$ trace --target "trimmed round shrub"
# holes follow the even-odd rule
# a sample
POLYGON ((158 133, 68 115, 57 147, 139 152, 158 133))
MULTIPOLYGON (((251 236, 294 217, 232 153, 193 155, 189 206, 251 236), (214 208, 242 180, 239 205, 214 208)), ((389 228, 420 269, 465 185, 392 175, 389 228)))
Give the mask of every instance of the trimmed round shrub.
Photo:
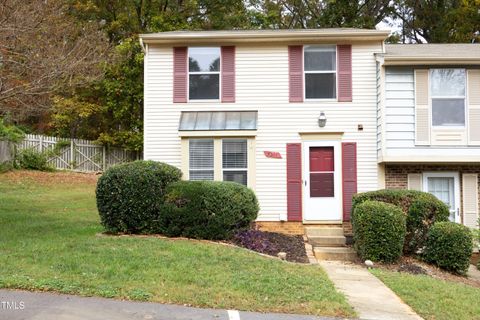
POLYGON ((204 181, 181 181, 168 186, 165 198, 165 205, 159 223, 160 232, 168 236, 179 236, 202 239, 229 239, 235 231, 247 228, 256 219, 259 209, 258 202, 253 191, 242 185, 234 182, 204 181))
POLYGON ((367 200, 356 206, 352 216, 352 224, 354 236, 354 247, 360 257, 365 260, 379 261, 388 263, 396 261, 402 254, 402 250, 404 243, 406 228, 406 219, 404 214, 400 208, 394 205, 383 202, 367 200))
POLYGON ((357 205, 363 202, 369 200, 379 201, 392 204, 400 207, 406 216, 406 233, 404 247, 403 251, 408 254, 415 253, 424 248, 428 232, 430 228, 435 222, 448 221, 450 212, 447 205, 430 193, 412 190, 403 190, 394 189, 390 190, 381 190, 357 194, 353 197, 352 206, 353 211, 357 205))
POLYGON ((468 227, 452 222, 438 222, 431 227, 428 234, 425 250, 423 256, 425 261, 436 265, 441 268, 454 273, 465 274, 469 266, 473 248, 473 238, 471 232, 468 227))
POLYGON ((154 228, 157 222, 162 207, 165 190, 169 184, 180 180, 182 174, 179 169, 170 165, 163 163, 151 161, 137 161, 114 166, 107 170, 99 179, 96 191, 97 207, 101 218, 101 222, 107 231, 117 233, 117 232, 132 233, 146 233, 155 232, 154 228))

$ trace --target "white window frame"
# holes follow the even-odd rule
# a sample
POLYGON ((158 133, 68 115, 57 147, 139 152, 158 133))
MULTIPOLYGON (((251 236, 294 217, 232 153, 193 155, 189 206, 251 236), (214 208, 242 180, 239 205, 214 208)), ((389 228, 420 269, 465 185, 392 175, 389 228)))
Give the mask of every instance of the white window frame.
POLYGON ((454 178, 454 189, 455 209, 454 207, 455 213, 455 223, 461 223, 460 210, 460 204, 461 206, 460 199, 460 180, 459 172, 448 172, 438 171, 436 172, 423 172, 423 191, 428 193, 428 178, 436 177, 439 178, 454 178))
POLYGON ((221 101, 222 85, 222 77, 221 73, 222 67, 222 56, 221 47, 217 46, 193 46, 187 48, 187 101, 197 103, 204 103, 219 102, 221 101), (219 74, 219 99, 190 99, 190 75, 208 75, 211 74, 219 74), (218 48, 220 52, 219 71, 198 71, 190 72, 189 64, 190 52, 190 48, 218 48))
POLYGON ((464 129, 467 128, 468 115, 467 112, 467 89, 468 85, 467 78, 467 73, 465 68, 431 68, 429 71, 429 89, 430 95, 429 99, 430 107, 430 124, 431 128, 445 130, 453 129, 454 130, 464 129), (452 69, 463 70, 464 74, 464 86, 465 88, 463 96, 434 96, 432 88, 433 82, 433 78, 432 74, 434 70, 441 70, 443 69, 452 69), (459 99, 463 99, 464 103, 464 114, 465 118, 464 121, 464 125, 457 125, 451 126, 443 125, 433 125, 433 99, 440 100, 459 99))
POLYGON ((336 45, 326 44, 320 44, 316 45, 306 45, 302 46, 302 59, 303 81, 303 95, 304 101, 308 102, 327 101, 325 102, 333 101, 337 101, 338 97, 338 51, 336 45), (336 67, 334 71, 305 71, 305 46, 318 47, 332 47, 335 49, 335 53, 336 67), (328 74, 326 73, 335 74, 335 89, 336 89, 334 98, 306 98, 306 74, 328 74))
POLYGON ((248 139, 246 138, 222 138, 221 141, 221 146, 222 150, 221 151, 222 159, 221 163, 222 163, 221 167, 222 177, 222 181, 225 181, 223 176, 224 172, 233 171, 242 171, 246 172, 247 179, 247 183, 246 186, 250 185, 249 184, 248 163, 249 163, 248 159, 249 155, 248 147, 248 139), (245 141, 246 145, 246 156, 247 164, 246 168, 224 168, 223 165, 223 144, 224 140, 234 140, 241 141, 239 140, 245 141))
POLYGON ((192 181, 214 181, 215 179, 215 140, 212 138, 193 138, 188 140, 189 154, 188 171, 189 169, 189 180, 192 181), (213 166, 210 168, 191 168, 190 157, 190 142, 193 140, 211 140, 213 145, 213 166), (191 176, 190 172, 194 171, 192 172, 199 171, 212 171, 213 173, 213 179, 211 180, 191 180, 191 176))
POLYGON ((202 132, 198 135, 186 135, 181 137, 181 169, 183 173, 182 179, 186 180, 190 180, 190 155, 189 144, 191 140, 198 139, 214 139, 214 181, 223 181, 222 146, 222 139, 231 139, 235 138, 242 139, 247 139, 247 187, 253 190, 257 189, 256 188, 256 134, 245 134, 245 132, 235 131, 230 132, 220 131, 212 131, 208 132, 202 132))

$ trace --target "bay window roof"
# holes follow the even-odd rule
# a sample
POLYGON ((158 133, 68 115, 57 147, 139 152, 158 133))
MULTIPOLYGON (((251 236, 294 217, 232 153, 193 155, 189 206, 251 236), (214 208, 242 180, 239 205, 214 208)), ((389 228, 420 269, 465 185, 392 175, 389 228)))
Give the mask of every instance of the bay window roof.
POLYGON ((257 111, 195 111, 193 112, 189 111, 187 112, 182 112, 180 117, 179 130, 182 131, 211 131, 234 130, 257 130, 257 111))

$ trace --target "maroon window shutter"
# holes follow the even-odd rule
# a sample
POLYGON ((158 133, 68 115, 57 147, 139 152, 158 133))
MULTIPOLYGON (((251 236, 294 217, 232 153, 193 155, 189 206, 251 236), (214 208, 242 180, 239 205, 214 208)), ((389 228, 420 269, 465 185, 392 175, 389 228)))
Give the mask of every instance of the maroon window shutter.
POLYGON ((351 45, 337 45, 338 75, 338 102, 352 102, 352 49, 351 45))
POLYGON ((173 103, 183 103, 187 102, 187 83, 188 69, 187 71, 188 63, 187 65, 188 47, 173 47, 173 70, 174 74, 173 85, 173 103))
POLYGON ((289 102, 303 102, 303 46, 288 46, 289 64, 289 102))
POLYGON ((343 200, 343 221, 350 221, 350 216, 352 205, 352 199, 353 195, 357 193, 357 158, 356 143, 352 142, 342 142, 342 178, 343 200))
POLYGON ((286 149, 287 177, 287 217, 288 221, 302 221, 302 194, 301 149, 301 143, 288 143, 286 149))
POLYGON ((235 102, 235 46, 221 46, 221 75, 222 87, 221 102, 235 102))

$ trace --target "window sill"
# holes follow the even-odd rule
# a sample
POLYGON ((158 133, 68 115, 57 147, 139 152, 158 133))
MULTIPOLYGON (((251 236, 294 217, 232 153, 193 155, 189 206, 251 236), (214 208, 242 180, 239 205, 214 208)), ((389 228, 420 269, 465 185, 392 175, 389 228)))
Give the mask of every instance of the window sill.
POLYGON ((187 103, 201 104, 204 103, 221 103, 221 99, 196 99, 190 100, 191 99, 187 100, 187 103))
POLYGON ((310 103, 327 102, 338 102, 337 98, 333 98, 317 99, 306 99, 305 97, 304 102, 306 103, 310 103))

